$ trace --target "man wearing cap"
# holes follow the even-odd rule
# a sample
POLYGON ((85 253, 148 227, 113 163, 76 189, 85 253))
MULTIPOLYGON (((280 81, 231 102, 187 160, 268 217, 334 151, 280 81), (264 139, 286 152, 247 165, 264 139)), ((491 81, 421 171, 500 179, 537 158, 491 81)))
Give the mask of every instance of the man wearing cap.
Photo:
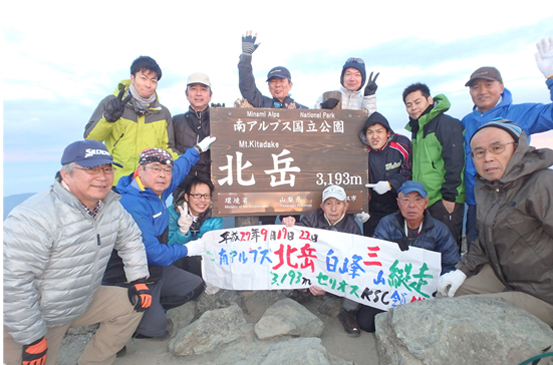
MULTIPOLYGON (((346 214, 349 207, 346 192, 342 187, 335 185, 330 185, 324 189, 322 196, 322 202, 319 208, 304 215, 298 223, 298 225, 302 226, 335 231, 346 233, 361 235, 361 231, 352 214, 346 214)), ((342 309, 338 317, 346 332, 350 336, 357 337, 361 334, 355 316, 359 304, 349 299, 344 299, 342 309)), ((294 290, 290 298, 300 301, 305 300, 305 292, 300 290, 294 290)), ((282 219, 282 223, 288 227, 292 227, 297 222, 294 217, 290 216, 282 219)), ((321 288, 312 285, 309 290, 313 295, 317 296, 324 295, 325 291, 321 288)))
MULTIPOLYGON (((397 201, 399 212, 393 213, 383 218, 376 228, 374 237, 380 239, 397 243, 402 251, 408 250, 410 246, 441 253, 442 274, 455 270, 455 266, 461 257, 456 242, 447 226, 432 216, 428 210, 429 197, 424 187, 420 182, 405 181, 398 190, 397 201)), ((363 305, 357 313, 357 319, 361 328, 368 332, 375 332, 374 319, 375 315, 384 311, 363 305)))
MULTIPOLYGON (((368 118, 359 134, 360 141, 367 146, 367 151, 369 170, 369 184, 365 185, 370 189, 369 211, 370 218, 363 223, 364 236, 372 237, 376 226, 384 216, 398 211, 396 199, 396 192, 403 183, 411 178, 412 163, 411 158, 412 144, 408 138, 402 135, 394 133, 385 117, 378 112, 374 112, 368 118)), ((362 221, 359 213, 356 218, 362 221)))
POLYGON ((445 114, 451 104, 445 95, 441 94, 432 97, 427 85, 420 83, 416 83, 407 87, 403 93, 403 100, 409 117, 409 121, 405 128, 411 132, 411 140, 413 144, 413 180, 421 182, 424 186, 429 198, 428 208, 432 216, 448 226, 455 239, 460 251, 462 239, 462 229, 464 214, 465 188, 463 179, 465 162, 464 151, 464 128, 462 123, 457 119, 445 114))
POLYGON ((377 88, 376 80, 379 74, 378 72, 374 77, 372 71, 364 91, 361 91, 366 80, 366 71, 364 61, 360 58, 348 58, 342 68, 340 79, 341 87, 340 86, 341 100, 333 98, 324 99, 325 93, 319 97, 315 105, 314 109, 333 109, 341 101, 341 109, 351 109, 355 110, 364 109, 368 111, 369 115, 376 110, 376 97, 375 95, 377 88))
POLYGON ((124 347, 141 319, 143 312, 150 305, 151 297, 145 281, 149 275, 145 252, 140 231, 133 219, 119 203, 119 195, 111 191, 115 163, 104 145, 97 141, 76 141, 65 148, 61 161, 62 166, 51 186, 30 198, 11 211, 4 223, 3 263, 4 287, 4 343, 4 364, 56 364, 59 349, 67 328, 101 324, 78 360, 79 364, 110 364, 115 361, 116 353, 124 347), (113 248, 117 249, 125 265, 124 280, 129 283, 128 288, 100 286, 103 273, 113 248))
POLYGON ((242 95, 253 107, 272 108, 288 108, 292 109, 301 108, 308 108, 296 102, 291 98, 289 94, 292 87, 291 74, 285 67, 279 66, 272 68, 267 75, 267 81, 272 98, 263 95, 256 85, 251 62, 253 53, 259 45, 255 43, 257 35, 253 36, 251 31, 247 31, 246 36, 242 36, 242 52, 238 66, 239 74, 239 88, 242 95))
MULTIPOLYGON (((203 292, 205 286, 202 278, 171 265, 181 257, 201 255, 204 250, 204 243, 200 240, 184 244, 167 245, 169 217, 165 202, 169 196, 187 175, 190 169, 199 159, 200 153, 208 150, 215 137, 208 136, 173 162, 171 154, 164 149, 150 148, 141 152, 139 158, 139 166, 133 174, 121 178, 116 188, 121 195, 121 203, 135 220, 142 233, 142 237, 146 251, 150 273, 149 282, 152 295, 152 303, 150 309, 146 312, 137 329, 134 338, 141 338, 163 340, 171 335, 171 329, 165 314, 166 310, 177 307, 196 298, 203 292)), ((124 285, 123 266, 119 253, 113 251, 104 276, 104 285, 124 285)))
MULTIPOLYGON (((190 104, 189 109, 186 113, 175 115, 172 120, 175 139, 176 150, 183 155, 187 149, 192 148, 199 142, 210 135, 210 109, 209 104, 212 97, 211 83, 208 75, 199 72, 191 74, 188 78, 185 93, 190 104)), ((210 151, 200 154, 200 160, 191 169, 188 175, 189 179, 193 176, 200 175, 209 179, 211 178, 210 169, 211 162, 210 155, 210 151)), ((174 198, 183 190, 188 178, 174 191, 174 198)))
POLYGON ((470 251, 462 257, 455 270, 440 277, 438 287, 440 294, 446 296, 479 295, 502 298, 513 305, 529 312, 547 324, 553 327, 553 208, 553 171, 547 168, 553 164, 553 150, 547 148, 537 149, 528 145, 526 134, 519 126, 505 119, 499 119, 490 122, 477 129, 470 142, 472 157, 477 171, 475 193, 477 208, 478 237, 472 244, 470 251))
MULTIPOLYGON (((466 201, 468 206, 467 221, 467 245, 479 236, 475 225, 476 219, 476 204, 474 188, 476 181, 475 177, 476 171, 473 160, 470 156, 471 150, 469 142, 475 131, 481 126, 498 117, 506 118, 515 122, 524 130, 527 136, 553 129, 553 104, 531 103, 513 104, 513 98, 510 91, 504 85, 500 72, 495 67, 482 67, 473 72, 469 80, 465 85, 470 88, 470 94, 475 105, 472 112, 464 117, 461 121, 465 127, 465 141, 466 163, 465 175, 466 193, 466 201)), ((553 101, 553 36, 537 42, 538 51, 535 55, 538 68, 546 78, 546 84, 550 92, 550 97, 553 101)))
POLYGON ((140 152, 147 148, 161 148, 169 151, 175 159, 178 155, 175 149, 173 127, 169 110, 159 102, 156 91, 158 83, 162 75, 161 69, 153 58, 146 56, 139 56, 132 64, 130 70, 130 80, 123 80, 117 86, 113 94, 108 96, 102 100, 90 118, 85 128, 84 138, 104 142, 114 159, 122 163, 124 167, 115 171, 114 186, 120 178, 133 172, 138 164, 137 158, 140 152))

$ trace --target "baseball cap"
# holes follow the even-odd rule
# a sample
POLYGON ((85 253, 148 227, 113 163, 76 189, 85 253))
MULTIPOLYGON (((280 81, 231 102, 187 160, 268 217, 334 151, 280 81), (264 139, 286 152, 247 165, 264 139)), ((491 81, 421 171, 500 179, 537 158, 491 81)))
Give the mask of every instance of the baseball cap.
POLYGON ((335 185, 330 185, 324 189, 322 196, 322 200, 323 202, 332 197, 340 201, 345 201, 347 197, 345 191, 342 187, 335 185))
POLYGON ((398 193, 408 194, 412 192, 417 192, 422 198, 426 198, 427 197, 427 193, 422 183, 414 181, 409 180, 409 181, 404 182, 398 190, 398 193))
POLYGON ((496 118, 487 123, 480 126, 474 133, 470 139, 469 144, 472 140, 472 139, 477 132, 485 128, 490 127, 494 127, 502 129, 509 133, 513 137, 514 141, 518 143, 522 132, 522 129, 517 125, 511 121, 507 119, 503 118, 496 118))
POLYGON ((143 150, 140 154, 139 159, 139 165, 145 165, 149 163, 160 162, 158 163, 170 165, 173 164, 173 159, 170 153, 164 149, 156 148, 151 148, 143 150))
POLYGON ((80 140, 72 143, 65 148, 61 160, 61 164, 64 165, 71 163, 76 163, 84 167, 91 168, 108 164, 115 165, 119 167, 123 167, 122 165, 113 161, 113 157, 108 151, 104 144, 95 140, 80 140))
POLYGON ((192 73, 188 78, 187 85, 194 84, 202 84, 211 88, 211 83, 209 78, 208 75, 198 72, 196 73, 192 73))
POLYGON ((499 71, 494 67, 490 67, 486 66, 487 67, 482 67, 478 69, 472 73, 469 80, 465 85, 470 87, 475 80, 478 79, 484 79, 494 81, 498 81, 502 83, 503 83, 501 75, 499 71))
POLYGON ((272 68, 269 72, 267 76, 267 82, 271 79, 275 77, 282 79, 288 78, 291 82, 291 75, 288 69, 284 67, 280 66, 279 66, 272 68))

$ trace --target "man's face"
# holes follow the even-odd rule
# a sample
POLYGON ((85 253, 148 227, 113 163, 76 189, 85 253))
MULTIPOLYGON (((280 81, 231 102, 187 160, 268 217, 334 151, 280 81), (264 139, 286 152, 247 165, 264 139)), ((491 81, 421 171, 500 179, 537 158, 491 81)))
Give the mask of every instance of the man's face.
POLYGON ((367 128, 365 135, 370 147, 376 150, 380 150, 384 146, 391 134, 385 127, 380 124, 375 124, 367 128))
POLYGON ((502 94, 504 89, 504 84, 496 80, 493 81, 484 79, 476 79, 470 87, 470 94, 474 103, 477 107, 479 111, 483 113, 494 108, 497 104, 502 94))
POLYGON ((424 212, 428 205, 428 198, 422 198, 418 192, 412 192, 407 194, 399 193, 397 200, 398 206, 401 213, 404 218, 408 223, 411 222, 419 226, 422 221, 424 216, 424 212))
POLYGON ((359 90, 362 84, 362 75, 360 71, 354 68, 350 67, 345 70, 343 77, 343 83, 344 87, 350 91, 355 91, 359 90))
POLYGON ((60 172, 62 179, 67 185, 72 193, 86 206, 93 209, 99 201, 105 198, 111 189, 113 184, 114 176, 111 164, 91 168, 87 168, 79 165, 75 165, 75 168, 69 175, 63 168, 60 172))
POLYGON ((196 111, 202 111, 206 109, 209 104, 211 100, 212 95, 211 91, 209 87, 203 84, 191 84, 187 86, 187 98, 192 108, 196 111))
POLYGON ((325 200, 321 205, 321 209, 323 210, 326 217, 332 225, 341 218, 346 212, 350 204, 332 197, 325 200))
POLYGON ((502 129, 493 127, 487 127, 477 132, 472 139, 471 144, 471 148, 474 154, 478 151, 483 151, 484 155, 480 158, 474 157, 473 159, 475 167, 480 176, 490 181, 495 181, 501 179, 504 174, 507 165, 517 146, 509 133, 502 129), (496 152, 504 150, 498 153, 496 152))
POLYGON ((425 97, 420 90, 411 93, 406 96, 405 101, 406 110, 409 116, 414 120, 418 120, 419 118, 429 106, 433 104, 434 102, 432 97, 425 97))
POLYGON ((270 93, 271 93, 272 97, 282 102, 288 95, 292 87, 292 82, 288 78, 282 79, 274 77, 269 80, 268 84, 270 93))
POLYGON ((190 194, 185 194, 185 200, 188 202, 190 211, 194 216, 198 216, 208 210, 210 206, 211 200, 211 192, 209 186, 205 184, 201 183, 196 185, 191 188, 190 194))
POLYGON ((144 187, 151 189, 156 195, 161 195, 169 186, 171 182, 172 176, 172 165, 163 164, 155 162, 157 163, 151 163, 144 165, 140 165, 138 168, 138 175, 144 187))
POLYGON ((134 86, 138 94, 143 98, 147 99, 151 97, 155 93, 157 86, 158 80, 157 75, 155 72, 148 70, 141 70, 136 73, 136 75, 131 74, 130 79, 131 82, 134 86))

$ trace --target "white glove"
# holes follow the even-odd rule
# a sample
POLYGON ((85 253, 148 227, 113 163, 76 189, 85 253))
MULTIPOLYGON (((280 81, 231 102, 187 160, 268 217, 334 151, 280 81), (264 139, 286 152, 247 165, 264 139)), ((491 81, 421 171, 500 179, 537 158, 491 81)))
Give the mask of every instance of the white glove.
POLYGON ((186 203, 186 200, 181 208, 181 206, 177 206, 178 210, 179 210, 180 216, 177 222, 178 223, 180 232, 185 235, 188 233, 189 229, 193 222, 193 218, 191 214, 189 214, 187 201, 186 203))
POLYGON ((366 184, 365 187, 374 189, 373 190, 373 191, 380 195, 382 195, 391 190, 391 187, 388 181, 379 181, 378 183, 374 184, 366 184))
POLYGON ((457 270, 449 272, 441 276, 438 281, 438 292, 444 296, 453 297, 456 292, 466 279, 466 275, 462 271, 457 269, 457 270))
POLYGON ((188 248, 188 252, 187 256, 200 256, 205 254, 205 243, 200 239, 192 241, 191 241, 184 245, 188 248))
POLYGON ((355 216, 360 223, 364 223, 369 220, 370 216, 369 214, 363 211, 361 212, 356 214, 355 216))
POLYGON ((200 153, 205 152, 208 150, 209 150, 210 146, 216 139, 216 137, 208 136, 198 143, 196 146, 200 151, 200 153))
POLYGON ((536 44, 538 50, 535 54, 536 61, 538 68, 546 78, 553 77, 553 37, 548 37, 550 38, 545 38, 536 44))

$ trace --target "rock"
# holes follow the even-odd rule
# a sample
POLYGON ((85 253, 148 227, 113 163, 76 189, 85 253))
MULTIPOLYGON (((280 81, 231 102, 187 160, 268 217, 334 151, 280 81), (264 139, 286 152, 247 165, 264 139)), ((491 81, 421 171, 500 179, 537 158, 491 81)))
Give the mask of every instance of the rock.
POLYGON ((299 364, 306 365, 325 365, 352 364, 336 357, 329 355, 321 342, 320 338, 296 338, 286 341, 277 343, 271 346, 265 359, 261 364, 264 365, 295 365, 299 364))
POLYGON ((282 336, 320 337, 324 328, 324 323, 304 307, 298 303, 290 299, 282 299, 267 309, 264 315, 254 327, 255 333, 260 340, 264 340, 282 336))
POLYGON ((484 364, 489 365, 518 364, 532 357, 540 354, 549 346, 553 345, 553 330, 544 323, 524 310, 515 307, 499 298, 474 297, 442 298, 435 300, 419 301, 399 306, 376 316, 376 335, 377 351, 381 365, 432 365, 436 364, 463 365, 484 364))
POLYGON ((211 352, 215 350, 219 350, 220 346, 231 343, 247 335, 246 321, 243 312, 237 304, 219 310, 209 311, 205 312, 200 318, 191 324, 179 331, 169 343, 169 348, 170 352, 177 356, 197 355, 211 352))
POLYGON ((247 309, 243 299, 237 291, 229 290, 225 290, 221 289, 216 293, 212 295, 202 294, 198 299, 196 303, 196 318, 198 318, 207 311, 211 311, 217 309, 225 308, 231 306, 235 304, 239 306, 243 311, 247 313, 247 309))
POLYGON ((319 313, 329 316, 333 317, 337 317, 340 312, 342 308, 343 302, 344 299, 333 295, 325 294, 324 298, 320 304, 319 303, 318 309, 319 313))
POLYGON ((173 322, 174 326, 173 334, 174 334, 190 324, 194 319, 196 315, 196 302, 192 301, 178 307, 174 308, 167 311, 167 318, 173 322))

